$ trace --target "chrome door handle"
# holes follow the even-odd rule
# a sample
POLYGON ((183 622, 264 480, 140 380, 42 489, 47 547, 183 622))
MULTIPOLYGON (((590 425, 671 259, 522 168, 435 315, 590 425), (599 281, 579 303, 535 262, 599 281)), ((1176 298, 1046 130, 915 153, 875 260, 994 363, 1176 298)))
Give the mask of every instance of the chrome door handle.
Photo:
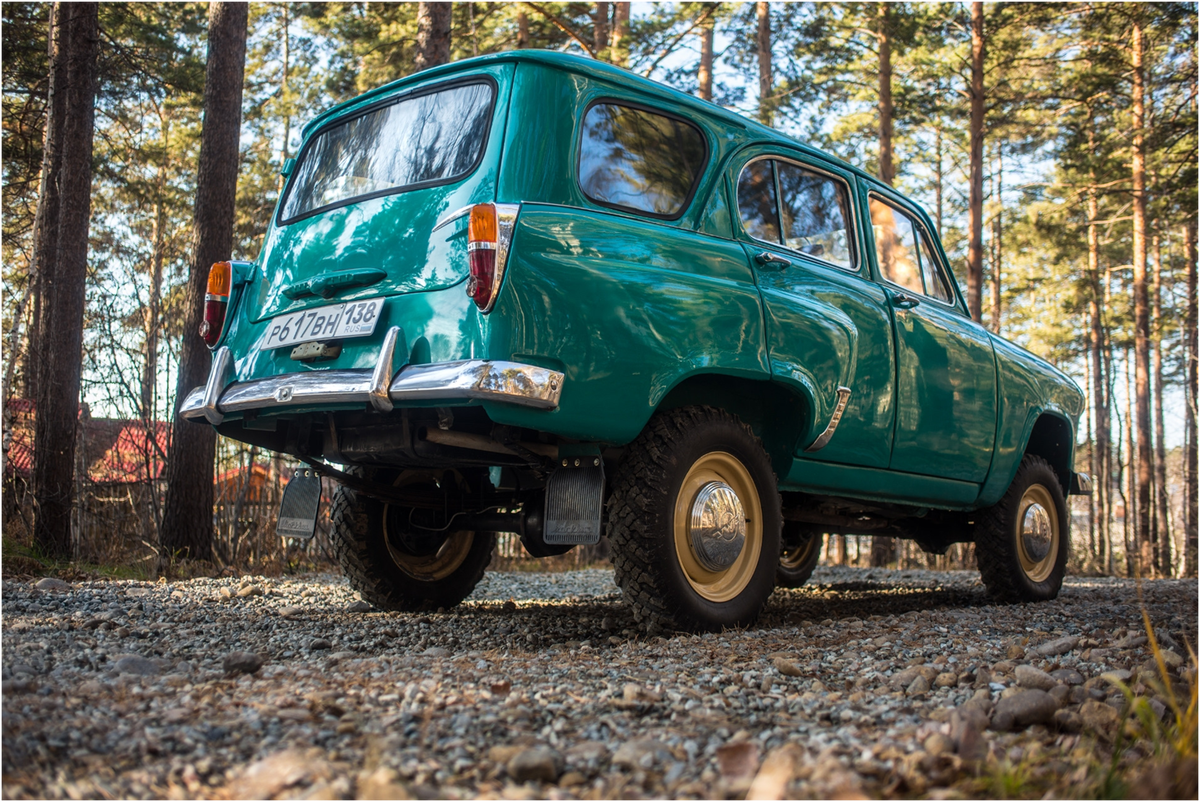
POLYGON ((910 309, 920 304, 920 299, 902 292, 893 292, 893 305, 898 308, 905 309, 910 309))
POLYGON ((779 256, 767 251, 763 251, 755 255, 756 262, 763 265, 777 264, 781 269, 785 269, 791 266, 792 262, 784 257, 779 256))

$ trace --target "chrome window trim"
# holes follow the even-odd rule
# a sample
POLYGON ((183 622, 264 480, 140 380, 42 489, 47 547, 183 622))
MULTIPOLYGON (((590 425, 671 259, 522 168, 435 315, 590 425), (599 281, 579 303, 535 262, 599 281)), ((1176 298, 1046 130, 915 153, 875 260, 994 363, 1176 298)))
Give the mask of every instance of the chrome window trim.
MULTIPOLYGON (((783 244, 759 239, 747 232, 739 212, 737 220, 742 233, 751 241, 779 248, 807 260, 814 261, 845 273, 861 274, 863 262, 860 256, 858 229, 858 216, 854 199, 855 195, 848 181, 840 175, 794 158, 777 155, 764 154, 752 158, 743 165, 734 184, 734 206, 740 210, 737 194, 742 174, 748 166, 758 161, 766 160, 781 161, 827 177, 839 183, 846 192, 847 205, 850 212, 850 221, 847 229, 852 258, 851 266, 843 266, 818 257, 795 250, 783 244)), ((783 237, 782 198, 776 171, 772 169, 773 178, 776 183, 776 202, 781 238, 783 237)))

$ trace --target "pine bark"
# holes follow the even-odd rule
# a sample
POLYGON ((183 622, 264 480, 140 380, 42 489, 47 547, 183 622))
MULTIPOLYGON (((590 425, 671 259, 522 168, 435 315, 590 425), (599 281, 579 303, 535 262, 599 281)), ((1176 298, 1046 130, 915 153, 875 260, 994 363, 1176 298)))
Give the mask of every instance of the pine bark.
POLYGON ((996 192, 995 207, 996 211, 993 221, 994 256, 991 267, 992 284, 991 289, 991 330, 998 335, 1001 331, 1002 299, 1001 295, 1003 228, 1003 157, 1002 150, 998 145, 996 151, 997 155, 996 192))
POLYGON ((56 44, 50 70, 65 79, 51 98, 65 109, 50 108, 47 119, 61 121, 57 208, 57 220, 44 219, 43 238, 54 237, 56 254, 52 269, 42 275, 42 328, 37 345, 44 363, 38 378, 34 478, 38 507, 33 540, 45 555, 61 558, 71 555, 71 515, 75 493, 76 431, 79 413, 83 324, 91 200, 91 170, 95 98, 97 89, 98 5, 94 3, 57 4, 54 11, 56 44))
POLYGON ((1107 568, 1110 564, 1108 559, 1111 549, 1109 518, 1111 487, 1110 404, 1104 359, 1105 338, 1102 313, 1103 289, 1099 263, 1098 203, 1094 173, 1087 194, 1087 216, 1088 274, 1091 291, 1089 299, 1089 314, 1091 325, 1091 373, 1095 414, 1095 436, 1093 448, 1095 455, 1096 475, 1094 485, 1098 511, 1097 532, 1098 541, 1101 545, 1101 565, 1107 568))
POLYGON ((759 80, 759 119, 765 125, 773 125, 773 86, 770 13, 769 3, 760 0, 756 5, 757 29, 756 43, 759 80))
POLYGON ((1133 194, 1133 282, 1134 303, 1137 470, 1137 503, 1138 509, 1136 539, 1140 572, 1146 577, 1153 568, 1154 558, 1150 527, 1151 514, 1152 448, 1150 413, 1149 304, 1147 271, 1145 160, 1144 44, 1141 22, 1135 20, 1132 32, 1133 83, 1132 90, 1133 138, 1131 159, 1133 194))
POLYGON ((968 307, 971 317, 978 322, 982 322, 983 248, 983 153, 985 114, 984 64, 985 54, 984 15, 982 2, 972 2, 971 7, 971 74, 970 97, 970 150, 969 233, 967 265, 968 307))
POLYGON ((517 33, 517 49, 528 49, 530 45, 530 38, 528 14, 524 10, 520 10, 517 15, 518 32, 517 33))
POLYGON ((613 15, 611 35, 611 63, 621 67, 625 67, 628 59, 628 46, 627 42, 630 13, 630 2, 615 2, 613 6, 613 15))
POLYGON ((1158 234, 1152 237, 1152 250, 1154 257, 1153 290, 1152 300, 1153 342, 1152 355, 1154 419, 1154 471, 1155 511, 1154 532, 1156 544, 1155 554, 1156 572, 1163 577, 1170 577, 1172 573, 1172 547, 1168 490, 1166 472, 1165 431, 1163 393, 1162 324, 1162 265, 1161 242, 1158 234))
POLYGON ((31 293, 32 307, 24 371, 24 393, 27 398, 38 398, 39 378, 48 353, 41 347, 44 276, 54 274, 58 255, 58 217, 62 152, 61 135, 67 107, 64 95, 67 83, 66 58, 62 56, 63 40, 69 4, 55 3, 51 7, 47 40, 49 69, 46 117, 43 133, 43 159, 33 234, 31 277, 31 293))
POLYGON ((1200 549, 1198 503, 1200 492, 1197 485, 1200 474, 1198 461, 1197 424, 1200 356, 1197 335, 1198 300, 1197 273, 1197 226, 1194 220, 1185 228, 1185 247, 1187 300, 1184 324, 1185 380, 1186 410, 1184 460, 1184 574, 1195 578, 1198 569, 1197 560, 1200 549))
POLYGON ((606 2, 596 2, 594 10, 594 51, 598 58, 604 58, 607 54, 609 43, 609 30, 608 21, 610 4, 606 2))
POLYGON ((700 27, 700 58, 697 76, 700 99, 712 101, 713 65, 714 35, 714 25, 711 17, 700 27))
MULTIPOLYGON (((208 55, 204 96, 204 113, 193 228, 192 255, 184 306, 184 319, 176 399, 177 406, 193 388, 205 384, 212 357, 197 333, 202 318, 208 271, 213 263, 230 259, 232 252, 247 25, 247 5, 240 3, 212 2, 209 8, 208 55)), ((210 560, 212 552, 213 526, 213 468, 216 434, 210 426, 185 421, 175 414, 172 425, 172 446, 166 472, 168 484, 160 540, 165 555, 210 560)))
POLYGON ((451 15, 452 4, 448 2, 419 2, 418 8, 417 52, 414 62, 414 70, 419 71, 450 62, 451 15))
POLYGON ((892 76, 889 3, 880 3, 877 8, 877 28, 876 33, 879 55, 878 81, 879 87, 878 111, 879 115, 879 170, 881 180, 889 186, 893 185, 895 174, 893 159, 893 121, 892 76))

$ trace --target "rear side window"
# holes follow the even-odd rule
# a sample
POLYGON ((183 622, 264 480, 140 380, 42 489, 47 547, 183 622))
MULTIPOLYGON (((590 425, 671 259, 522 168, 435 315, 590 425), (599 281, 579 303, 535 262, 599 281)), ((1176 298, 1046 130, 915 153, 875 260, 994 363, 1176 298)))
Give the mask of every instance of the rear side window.
POLYGON ((281 223, 351 202, 419 187, 450 183, 471 173, 482 157, 491 122, 494 89, 491 83, 480 82, 451 87, 403 99, 325 128, 309 141, 301 156, 280 211, 281 223))
POLYGON ((666 218, 674 218, 682 214, 695 189, 707 161, 707 143, 698 127, 679 119, 615 103, 598 103, 589 108, 584 119, 578 169, 580 186, 587 197, 600 204, 666 218))
POLYGON ((746 164, 739 177, 737 190, 740 218, 747 234, 757 240, 777 244, 844 269, 854 269, 854 260, 849 231, 850 219, 848 187, 831 176, 783 160, 759 159, 746 164))
POLYGON ((953 297, 943 268, 933 254, 933 249, 923 228, 905 213, 873 197, 869 201, 878 264, 883 278, 893 284, 952 305, 953 297))

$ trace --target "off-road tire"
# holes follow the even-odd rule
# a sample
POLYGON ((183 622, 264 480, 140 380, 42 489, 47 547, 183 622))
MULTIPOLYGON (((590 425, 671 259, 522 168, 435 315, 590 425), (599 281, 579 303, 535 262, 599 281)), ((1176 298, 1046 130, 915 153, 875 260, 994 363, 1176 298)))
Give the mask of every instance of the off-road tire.
POLYGON ((1069 516, 1062 487, 1057 475, 1045 459, 1034 455, 1026 455, 1022 460, 1012 484, 998 503, 978 512, 974 529, 977 563, 983 581, 991 596, 998 601, 1015 603, 1051 600, 1057 597, 1063 581, 1069 554, 1069 516), (1043 568, 1044 576, 1032 576, 1023 564, 1020 543, 1022 522, 1020 518, 1022 499, 1039 486, 1049 492, 1044 496, 1052 503, 1057 533, 1043 568), (1052 552, 1054 562, 1048 562, 1052 552))
POLYGON ((797 588, 802 586, 808 581, 819 562, 824 539, 823 534, 813 534, 798 548, 804 550, 799 554, 796 549, 788 549, 786 533, 789 526, 793 526, 795 522, 785 522, 783 542, 779 564, 776 570, 776 586, 786 588, 797 588))
MULTIPOLYGON (((671 410, 655 415, 636 440, 627 447, 615 474, 608 506, 609 535, 616 580, 639 620, 691 631, 713 631, 749 625, 757 618, 773 589, 780 548, 781 512, 776 480, 765 450, 750 428, 733 415, 715 408, 694 406, 671 410), (700 594, 686 574, 676 545, 676 502, 684 481, 693 467, 716 453, 736 458, 752 482, 760 512, 761 541, 755 562, 752 551, 727 571, 737 571, 746 584, 730 599, 716 602, 700 594)), ((743 550, 751 548, 750 534, 743 550)))
MULTIPOLYGON (((333 552, 352 586, 369 603, 380 609, 407 612, 454 607, 469 595, 483 576, 492 558, 495 541, 494 532, 471 532, 471 543, 463 560, 444 578, 428 581, 415 578, 400 568, 392 557, 385 542, 383 521, 386 505, 378 500, 365 496, 350 488, 339 485, 334 492, 330 520, 331 526, 330 539, 333 552)), ((354 469, 360 475, 367 475, 360 469, 354 469)))

